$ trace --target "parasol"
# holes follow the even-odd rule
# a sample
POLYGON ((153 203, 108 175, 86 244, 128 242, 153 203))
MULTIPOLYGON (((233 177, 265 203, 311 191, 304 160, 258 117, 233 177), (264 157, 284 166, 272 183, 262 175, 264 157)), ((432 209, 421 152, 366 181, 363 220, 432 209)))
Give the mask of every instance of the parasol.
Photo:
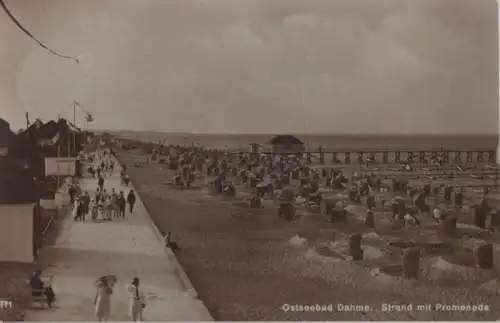
POLYGON ((100 284, 101 280, 105 279, 108 283, 109 286, 112 287, 116 284, 117 280, 117 276, 115 275, 106 275, 98 278, 94 283, 94 284, 97 288, 100 284))

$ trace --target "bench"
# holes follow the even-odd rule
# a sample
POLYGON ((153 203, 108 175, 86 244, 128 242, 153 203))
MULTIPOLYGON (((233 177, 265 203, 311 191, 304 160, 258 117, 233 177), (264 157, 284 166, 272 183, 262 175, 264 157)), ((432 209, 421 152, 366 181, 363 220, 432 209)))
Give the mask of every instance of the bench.
POLYGON ((45 290, 31 289, 31 302, 33 305, 37 305, 37 307, 42 308, 48 308, 47 299, 45 294, 45 290))
MULTIPOLYGON (((47 298, 46 296, 45 289, 35 289, 31 288, 30 281, 31 280, 27 280, 26 282, 31 292, 31 301, 32 305, 37 305, 37 307, 42 309, 44 308, 48 308, 47 298)), ((46 278, 42 280, 48 285, 51 285, 52 278, 46 278)))

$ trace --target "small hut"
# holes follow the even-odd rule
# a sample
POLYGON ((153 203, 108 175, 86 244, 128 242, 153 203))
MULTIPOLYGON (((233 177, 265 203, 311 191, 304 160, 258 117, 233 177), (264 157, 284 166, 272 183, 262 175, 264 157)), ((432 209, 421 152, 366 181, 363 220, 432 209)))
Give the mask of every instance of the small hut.
POLYGON ((305 148, 304 144, 301 140, 294 136, 290 135, 278 135, 271 139, 270 144, 272 145, 272 149, 273 153, 278 154, 301 154, 305 152, 305 148))

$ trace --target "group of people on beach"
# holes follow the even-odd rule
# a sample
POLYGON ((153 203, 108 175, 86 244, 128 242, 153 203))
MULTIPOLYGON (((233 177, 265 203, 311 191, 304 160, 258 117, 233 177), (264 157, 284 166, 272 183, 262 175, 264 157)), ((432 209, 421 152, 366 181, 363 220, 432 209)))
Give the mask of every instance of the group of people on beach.
MULTIPOLYGON (((452 194, 454 195, 453 204, 461 209, 465 201, 465 192, 463 188, 455 188, 450 185, 410 184, 406 174, 414 171, 413 157, 401 162, 401 168, 391 171, 396 174, 378 175, 369 168, 370 162, 366 166, 365 172, 346 177, 342 171, 320 167, 315 167, 301 154, 279 155, 253 153, 231 153, 194 147, 164 147, 160 145, 154 148, 151 159, 168 165, 169 169, 176 171, 172 183, 177 186, 189 186, 196 177, 216 176, 212 184, 215 192, 231 197, 236 195, 235 181, 240 181, 244 184, 248 183, 254 195, 261 198, 268 192, 274 193, 274 189, 283 190, 284 186, 289 186, 292 179, 301 181, 298 194, 306 207, 316 200, 319 205, 322 200, 319 185, 321 178, 325 179, 326 188, 348 191, 347 204, 366 204, 372 213, 377 199, 384 205, 386 196, 403 193, 405 197, 392 203, 392 216, 395 221, 403 221, 406 226, 421 225, 417 214, 430 213, 436 221, 440 221, 442 211, 437 210, 438 206, 427 205, 426 198, 431 197, 448 205, 452 202, 452 194), (393 183, 387 185, 386 180, 393 183), (412 207, 405 207, 408 203, 412 207)), ((434 169, 433 178, 444 174, 443 160, 437 153, 427 165, 434 169)), ((371 163, 376 161, 370 156, 371 163)), ((456 168, 462 173, 462 168, 456 168)))

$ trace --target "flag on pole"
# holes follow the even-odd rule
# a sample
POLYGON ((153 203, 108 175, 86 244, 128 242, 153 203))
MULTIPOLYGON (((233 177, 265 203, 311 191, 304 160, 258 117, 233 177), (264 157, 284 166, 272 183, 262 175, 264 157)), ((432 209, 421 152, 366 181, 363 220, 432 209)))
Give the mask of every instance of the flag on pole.
POLYGON ((91 113, 87 112, 86 111, 85 120, 87 122, 93 122, 94 120, 94 119, 91 113))
POLYGON ((74 101, 75 106, 79 107, 84 112, 85 116, 85 118, 84 116, 86 122, 93 122, 94 120, 93 115, 89 112, 83 109, 79 103, 80 102, 74 101))

